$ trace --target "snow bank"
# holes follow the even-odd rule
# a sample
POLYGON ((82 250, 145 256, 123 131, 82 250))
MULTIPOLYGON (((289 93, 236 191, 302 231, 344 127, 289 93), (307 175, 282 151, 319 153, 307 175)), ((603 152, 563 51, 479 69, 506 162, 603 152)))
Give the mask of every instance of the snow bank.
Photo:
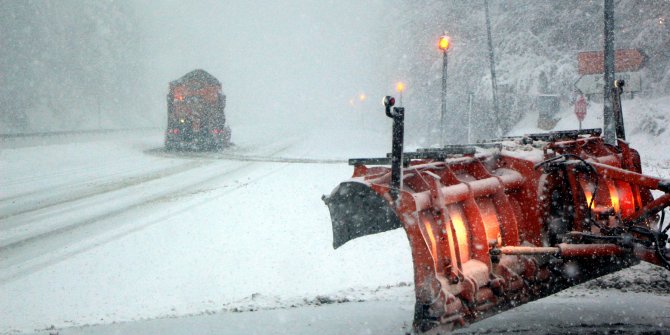
MULTIPOLYGON (((662 97, 649 100, 637 97, 631 100, 623 100, 622 105, 627 138, 632 147, 640 151, 643 160, 666 161, 670 158, 670 151, 658 149, 670 147, 670 137, 665 136, 670 128, 670 97, 662 97)), ((521 135, 529 133, 547 132, 537 127, 538 114, 530 112, 515 126, 510 130, 509 135, 521 135)), ((587 111, 587 115, 582 124, 582 128, 603 128, 603 103, 590 102, 587 111)), ((572 106, 563 109, 556 117, 560 120, 552 130, 571 130, 580 128, 572 106)))

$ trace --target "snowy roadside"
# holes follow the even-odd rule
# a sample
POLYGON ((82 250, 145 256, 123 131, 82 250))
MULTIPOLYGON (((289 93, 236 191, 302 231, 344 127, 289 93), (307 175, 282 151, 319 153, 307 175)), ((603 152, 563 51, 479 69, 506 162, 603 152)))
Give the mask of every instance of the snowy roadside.
MULTIPOLYGON (((233 171, 227 162, 214 162, 208 185, 191 184, 186 193, 105 217, 110 226, 131 227, 74 240, 56 250, 37 245, 30 252, 46 255, 61 254, 56 260, 0 283, 0 333, 119 334, 183 334, 200 333, 245 334, 266 333, 327 334, 356 333, 403 333, 410 329, 413 307, 412 269, 410 251, 402 229, 353 241, 333 251, 329 214, 320 197, 352 174, 347 164, 296 164, 277 162, 245 162, 244 169, 233 171)), ((668 327, 666 312, 670 306, 668 295, 662 295, 668 286, 648 284, 667 281, 657 269, 643 266, 621 272, 614 277, 574 288, 477 323, 474 328, 491 333, 514 330, 535 333, 563 325, 583 330, 605 328, 611 321, 644 320, 640 327, 668 327), (529 319, 538 321, 527 329, 529 319)), ((106 139, 98 146, 84 143, 58 144, 58 154, 44 157, 53 147, 40 146, 2 151, 3 165, 13 163, 10 176, 3 183, 13 182, 11 196, 20 195, 24 186, 39 194, 44 187, 53 188, 95 183, 94 177, 144 175, 155 170, 209 158, 153 154, 150 150, 160 146, 161 135, 152 135, 147 138, 106 139), (22 158, 9 163, 10 155, 22 158), (63 169, 52 174, 54 166, 63 169)), ((342 130, 316 131, 301 139, 280 143, 291 135, 247 131, 242 127, 235 152, 259 156, 268 144, 281 146, 283 157, 334 159, 385 155, 389 140, 385 132, 342 130)), ((648 136, 631 126, 631 143, 641 151, 646 173, 667 176, 670 166, 668 153, 658 151, 656 145, 667 145, 665 138, 648 136)), ((147 188, 154 192, 171 191, 165 186, 197 180, 193 177, 178 173, 164 176, 147 188)), ((649 112, 658 123, 664 108, 659 101, 649 112)), ((72 209, 64 204, 54 204, 56 210, 68 213, 72 209)), ((6 208, 18 210, 9 198, 4 200, 6 208)), ((0 218, 0 229, 8 222, 0 218)))
MULTIPOLYGON (((412 284, 402 284, 396 286, 381 287, 371 291, 351 290, 332 295, 292 301, 258 295, 250 297, 221 310, 185 316, 166 316, 158 318, 108 324, 76 326, 62 329, 50 328, 39 330, 33 334, 81 335, 96 334, 166 334, 171 335, 194 334, 331 334, 406 334, 411 332, 414 293, 412 284)), ((649 264, 641 264, 580 285, 502 313, 455 331, 454 334, 495 334, 504 333, 527 334, 580 334, 625 333, 664 334, 670 332, 670 318, 667 314, 670 304, 670 293, 664 285, 657 286, 653 283, 667 281, 668 274, 666 270, 649 264)))
MULTIPOLYGON (((667 134, 670 129, 670 97, 663 97, 648 100, 640 98, 622 101, 622 106, 624 117, 627 139, 631 146, 640 152, 643 164, 651 164, 665 169, 670 166, 670 151, 665 150, 670 144, 667 134)), ((538 113, 528 113, 521 121, 510 130, 509 135, 521 135, 531 133, 547 132, 537 127, 538 113)), ((603 128, 603 104, 595 102, 588 104, 587 114, 582 124, 582 128, 603 128)), ((578 129, 579 124, 571 106, 555 116, 559 120, 553 130, 571 130, 578 129)), ((656 172, 663 172, 661 168, 656 172)))
MULTIPOLYGON (((0 319, 0 333, 28 332, 53 326, 58 328, 88 324, 100 324, 216 312, 235 309, 244 310, 326 302, 330 299, 358 301, 377 294, 376 287, 412 281, 410 252, 404 234, 400 230, 350 244, 336 251, 332 249, 329 214, 320 197, 350 175, 351 169, 345 164, 304 164, 215 161, 206 168, 192 171, 206 172, 210 182, 204 185, 198 184, 203 177, 188 171, 165 175, 151 182, 99 194, 106 199, 96 203, 95 224, 104 223, 105 230, 87 230, 91 235, 64 233, 55 244, 43 244, 41 239, 21 246, 25 251, 4 253, 0 271, 0 319), (118 212, 115 205, 138 195, 166 191, 174 194, 118 212), (188 185, 189 181, 196 183, 180 192, 174 192, 173 185, 188 185), (245 169, 229 171, 242 164, 245 169)), ((147 150, 160 145, 161 137, 152 135, 148 138, 112 139, 95 143, 78 143, 28 147, 3 151, 3 159, 10 173, 3 183, 13 182, 15 191, 7 197, 22 195, 22 184, 31 183, 32 192, 49 194, 54 187, 96 186, 91 174, 121 179, 149 173, 158 166, 178 165, 203 159, 146 154, 147 150), (56 147, 59 154, 50 155, 56 147)), ((47 207, 26 212, 8 198, 2 204, 11 210, 23 213, 0 220, 0 229, 11 229, 18 218, 21 225, 40 222, 40 231, 48 231, 66 215, 77 221, 83 220, 68 201, 50 203, 47 207)), ((312 140, 289 145, 281 154, 296 157, 335 158, 357 152, 359 137, 345 144, 338 134, 323 132, 312 140), (319 157, 319 146, 333 148, 319 157)), ((236 139, 238 152, 262 155, 268 146, 281 146, 284 137, 268 142, 266 136, 251 133, 236 139)), ((89 215, 88 206, 78 209, 82 215, 89 215)))

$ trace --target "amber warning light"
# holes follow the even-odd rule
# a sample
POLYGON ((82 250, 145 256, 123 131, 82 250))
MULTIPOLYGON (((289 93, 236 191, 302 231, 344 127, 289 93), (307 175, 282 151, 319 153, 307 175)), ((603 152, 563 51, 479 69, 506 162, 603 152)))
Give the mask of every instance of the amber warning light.
POLYGON ((440 37, 438 44, 439 49, 445 52, 447 51, 450 45, 450 40, 448 36, 444 35, 440 37))

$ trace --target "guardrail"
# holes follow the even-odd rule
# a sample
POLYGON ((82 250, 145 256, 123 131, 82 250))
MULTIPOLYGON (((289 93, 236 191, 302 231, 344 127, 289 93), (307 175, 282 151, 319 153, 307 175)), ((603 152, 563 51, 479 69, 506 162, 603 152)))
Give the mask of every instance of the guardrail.
POLYGON ((156 127, 144 127, 142 128, 114 129, 104 129, 82 130, 60 131, 43 132, 23 133, 10 133, 0 134, 0 139, 24 138, 29 137, 45 137, 56 136, 73 135, 96 134, 106 133, 125 132, 131 131, 150 130, 158 130, 162 128, 156 127))

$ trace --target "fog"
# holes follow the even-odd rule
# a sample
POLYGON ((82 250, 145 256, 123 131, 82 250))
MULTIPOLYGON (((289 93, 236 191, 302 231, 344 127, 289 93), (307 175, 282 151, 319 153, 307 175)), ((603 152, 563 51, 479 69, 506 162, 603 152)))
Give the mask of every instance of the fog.
POLYGON ((333 118, 328 114, 349 112, 349 100, 361 93, 380 95, 384 88, 393 86, 385 81, 386 69, 380 61, 384 52, 384 27, 391 23, 384 19, 384 13, 390 9, 390 1, 300 1, 208 1, 185 5, 183 1, 167 1, 158 7, 153 2, 138 5, 139 10, 147 12, 143 20, 147 42, 156 58, 151 67, 151 96, 157 99, 152 105, 159 106, 163 103, 167 82, 195 68, 205 69, 220 79, 228 99, 227 112, 230 123, 268 123, 283 126, 297 125, 301 127, 322 124, 333 118))
MULTIPOLYGON (((380 98, 394 91, 396 81, 405 82, 404 103, 407 108, 407 140, 423 146, 435 145, 441 102, 441 53, 435 45, 438 36, 445 31, 453 37, 449 57, 446 130, 449 143, 464 142, 469 112, 474 123, 473 140, 491 137, 497 128, 507 131, 526 114, 537 112, 536 97, 543 94, 559 95, 562 109, 568 109, 578 75, 577 53, 602 49, 602 1, 490 1, 493 46, 499 87, 500 115, 494 118, 483 1, 432 0, 419 2, 398 0, 286 1, 114 1, 107 2, 0 0, 0 48, 0 133, 109 128, 165 127, 167 84, 194 69, 204 69, 221 80, 227 99, 227 117, 235 137, 236 127, 250 125, 265 133, 269 129, 291 129, 302 131, 323 127, 384 124, 380 98)), ((647 56, 640 72, 643 87, 637 95, 649 97, 666 96, 670 91, 670 48, 669 1, 617 1, 615 13, 615 48, 636 48, 647 56)))
MULTIPOLYGON (((14 51, 4 55, 0 67, 0 84, 3 90, 2 132, 20 132, 108 128, 163 127, 166 119, 166 96, 169 82, 194 69, 204 69, 220 79, 227 97, 227 116, 232 127, 242 124, 264 124, 276 127, 306 129, 347 120, 352 112, 351 99, 362 94, 377 99, 394 86, 388 71, 391 57, 387 56, 392 36, 386 33, 394 6, 392 1, 206 1, 189 2, 169 0, 158 3, 151 1, 90 3, 70 1, 3 1, 2 27, 7 33, 2 39, 2 47, 14 51), (114 72, 118 77, 106 79, 101 72, 114 72), (16 99, 17 94, 24 97, 20 104, 16 99), (96 90, 87 88, 92 86, 105 88, 96 90)), ((377 107, 376 103, 366 101, 358 111, 377 107)))

